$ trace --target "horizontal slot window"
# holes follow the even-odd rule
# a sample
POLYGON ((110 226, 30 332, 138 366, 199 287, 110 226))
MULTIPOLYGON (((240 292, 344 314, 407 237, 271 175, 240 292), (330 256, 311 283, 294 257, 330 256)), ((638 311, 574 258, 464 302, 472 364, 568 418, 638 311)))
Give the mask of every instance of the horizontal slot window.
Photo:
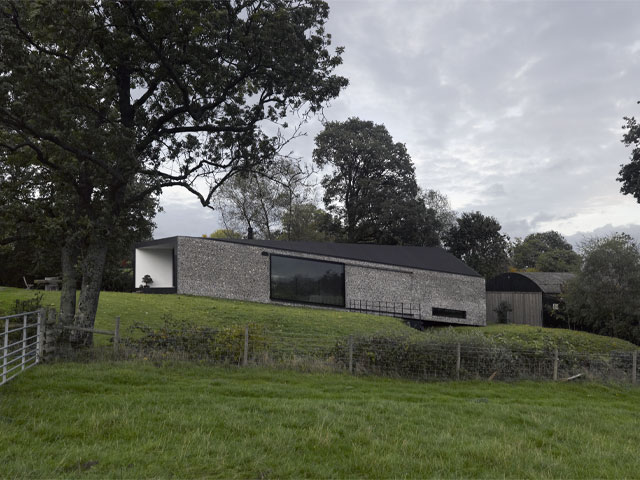
POLYGON ((345 307, 345 271, 344 264, 277 255, 271 254, 270 259, 270 283, 271 299, 277 300, 315 304, 341 307, 345 307))
POLYGON ((438 308, 434 307, 432 310, 432 315, 442 317, 453 318, 466 319, 466 311, 451 309, 442 308, 438 308))

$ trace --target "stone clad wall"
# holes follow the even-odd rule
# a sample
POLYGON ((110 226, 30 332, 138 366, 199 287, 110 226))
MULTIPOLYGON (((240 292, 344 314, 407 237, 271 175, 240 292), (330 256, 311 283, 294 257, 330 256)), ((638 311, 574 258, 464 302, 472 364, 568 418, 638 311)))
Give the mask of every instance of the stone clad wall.
POLYGON ((177 251, 177 293, 270 303, 285 303, 270 301, 269 258, 262 252, 313 259, 345 263, 345 284, 346 306, 352 300, 362 300, 419 304, 423 313, 430 317, 432 307, 447 308, 467 311, 467 319, 440 318, 443 322, 476 325, 486 325, 485 286, 483 278, 390 266, 335 258, 201 238, 179 237, 177 251))

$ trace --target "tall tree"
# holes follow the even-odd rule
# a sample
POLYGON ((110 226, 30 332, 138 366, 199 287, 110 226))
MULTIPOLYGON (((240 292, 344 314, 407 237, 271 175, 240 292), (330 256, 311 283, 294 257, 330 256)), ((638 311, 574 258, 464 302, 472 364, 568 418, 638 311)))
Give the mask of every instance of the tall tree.
POLYGON ((331 219, 329 214, 312 203, 301 203, 294 205, 291 211, 286 212, 282 219, 283 223, 283 231, 280 237, 281 240, 304 241, 325 241, 334 240, 330 229, 331 219))
POLYGON ((452 209, 451 204, 447 196, 438 190, 428 189, 422 193, 423 200, 428 210, 432 210, 435 218, 434 226, 440 243, 442 244, 447 233, 456 223, 457 213, 452 209))
POLYGON ((512 253, 512 264, 515 268, 523 270, 534 269, 538 271, 557 272, 567 272, 575 270, 580 265, 580 256, 574 251, 572 247, 561 234, 555 231, 544 232, 527 235, 522 241, 516 241, 512 253))
POLYGON ((606 237, 590 239, 582 244, 583 264, 575 279, 568 284, 565 300, 570 322, 582 329, 604 335, 614 336, 640 344, 640 268, 640 246, 627 234, 614 234, 606 237))
POLYGON ((6 157, 25 151, 44 173, 48 182, 65 188, 73 202, 68 218, 67 238, 79 248, 69 245, 69 262, 81 261, 82 287, 74 322, 80 326, 93 326, 109 239, 133 217, 139 216, 145 200, 165 187, 180 186, 195 194, 206 207, 221 184, 239 172, 251 169, 268 169, 268 164, 283 143, 283 132, 270 128, 296 110, 303 115, 317 112, 347 84, 347 80, 331 73, 341 62, 341 48, 334 54, 329 53, 330 36, 323 30, 330 8, 320 0, 226 0, 191 2, 102 1, 98 0, 37 2, 18 0, 0 3, 0 145, 6 157))
POLYGON ((291 229, 292 223, 284 218, 293 219, 298 206, 311 202, 312 184, 309 180, 313 172, 301 163, 300 159, 279 155, 270 166, 269 172, 258 172, 250 171, 237 175, 220 188, 216 203, 226 230, 245 231, 251 229, 259 238, 272 239, 278 237, 293 240, 291 229))
POLYGON ((325 190, 324 199, 325 207, 341 221, 344 241, 393 244, 432 245, 438 241, 433 234, 434 213, 428 213, 416 182, 414 166, 404 144, 394 142, 386 127, 356 118, 350 118, 344 122, 328 122, 323 130, 315 139, 316 147, 313 153, 314 162, 321 168, 330 167, 332 171, 323 177, 322 184, 325 190))
POLYGON ((457 220, 457 224, 451 228, 445 237, 445 246, 453 254, 486 278, 492 277, 507 270, 508 264, 508 237, 500 232, 501 226, 495 218, 483 215, 477 211, 471 213, 465 212, 457 220))
POLYGON ((629 194, 636 198, 637 201, 640 202, 640 126, 634 117, 624 117, 626 124, 622 127, 625 131, 622 141, 626 147, 631 147, 630 162, 621 166, 617 180, 622 183, 621 192, 626 195, 629 194))

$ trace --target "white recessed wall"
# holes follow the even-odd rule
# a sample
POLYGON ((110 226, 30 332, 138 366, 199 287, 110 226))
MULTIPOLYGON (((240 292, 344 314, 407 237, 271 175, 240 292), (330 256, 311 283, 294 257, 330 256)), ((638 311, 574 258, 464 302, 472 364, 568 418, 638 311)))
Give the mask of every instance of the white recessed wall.
POLYGON ((138 248, 135 252, 135 284, 136 288, 143 284, 142 279, 146 274, 150 275, 153 281, 149 288, 170 288, 175 286, 173 283, 173 248, 138 248))

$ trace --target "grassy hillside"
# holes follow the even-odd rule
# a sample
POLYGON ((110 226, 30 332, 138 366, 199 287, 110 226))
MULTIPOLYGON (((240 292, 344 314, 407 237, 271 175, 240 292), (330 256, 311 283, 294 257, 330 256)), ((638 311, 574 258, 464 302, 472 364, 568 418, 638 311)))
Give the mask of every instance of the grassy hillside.
MULTIPOLYGON (((315 342, 328 342, 352 334, 408 335, 417 338, 431 339, 436 342, 477 337, 488 337, 498 344, 537 349, 542 348, 594 353, 606 352, 614 350, 631 350, 637 347, 630 343, 619 339, 563 329, 553 329, 516 325, 493 325, 485 327, 458 327, 434 328, 421 333, 407 326, 400 319, 335 310, 270 305, 257 303, 178 295, 151 295, 128 293, 102 292, 95 328, 113 329, 115 316, 120 316, 123 334, 128 335, 128 328, 137 321, 152 326, 162 326, 165 316, 213 327, 235 325, 258 324, 277 334, 306 337, 315 342)), ((22 289, 0 287, 0 313, 9 311, 17 301, 31 298, 35 292, 22 289)), ((60 292, 38 292, 44 294, 44 305, 58 306, 60 292)), ((95 337, 98 342, 104 341, 104 337, 95 337)))
MULTIPOLYGON (((405 325, 400 319, 332 310, 272 305, 249 302, 180 295, 156 295, 129 293, 101 292, 95 328, 106 329, 113 329, 115 316, 120 316, 123 332, 136 321, 152 326, 163 325, 165 316, 169 315, 177 320, 184 320, 213 327, 236 325, 244 325, 251 323, 261 325, 271 331, 298 335, 327 336, 337 338, 352 334, 382 333, 387 334, 416 334, 415 330, 405 325)), ((10 311, 16 300, 30 298, 34 293, 25 289, 5 288, 0 293, 0 313, 10 311)), ((44 294, 44 304, 57 307, 59 303, 59 292, 38 292, 44 294)))
MULTIPOLYGON (((545 328, 522 325, 490 325, 481 329, 482 335, 492 339, 499 344, 517 346, 524 348, 541 349, 552 349, 557 347, 561 351, 574 351, 588 353, 605 353, 611 351, 626 351, 633 350, 639 347, 627 341, 616 338, 560 328, 545 328)), ((465 332, 472 333, 478 332, 478 328, 466 327, 461 327, 457 329, 461 334, 465 332)))
POLYGON ((589 384, 453 382, 428 384, 377 378, 361 378, 335 374, 309 374, 253 368, 241 369, 208 368, 182 364, 161 368, 139 363, 79 364, 42 365, 0 388, 0 444, 2 478, 425 478, 637 478, 640 467, 640 431, 637 413, 640 389, 589 384))

